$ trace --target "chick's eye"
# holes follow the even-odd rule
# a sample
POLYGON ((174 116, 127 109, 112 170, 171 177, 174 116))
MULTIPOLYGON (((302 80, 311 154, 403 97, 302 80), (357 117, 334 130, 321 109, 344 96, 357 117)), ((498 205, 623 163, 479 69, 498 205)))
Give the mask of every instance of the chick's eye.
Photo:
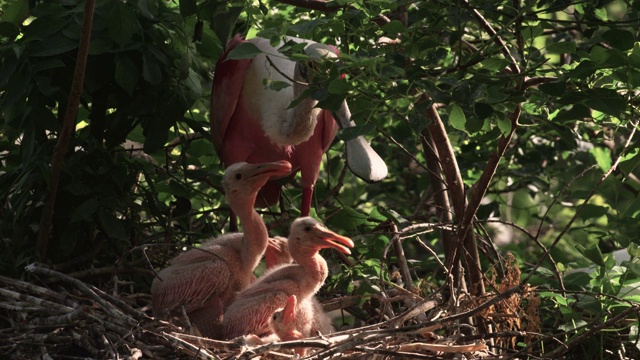
POLYGON ((235 179, 240 180, 242 177, 242 175, 240 174, 236 174, 235 177, 235 179))
POLYGON ((310 232, 312 228, 309 226, 308 226, 304 228, 305 233, 306 232, 310 232))

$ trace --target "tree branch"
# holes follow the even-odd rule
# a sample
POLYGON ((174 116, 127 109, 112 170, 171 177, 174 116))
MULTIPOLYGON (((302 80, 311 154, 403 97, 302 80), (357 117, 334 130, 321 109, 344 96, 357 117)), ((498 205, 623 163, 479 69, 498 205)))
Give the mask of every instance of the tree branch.
POLYGON ((89 49, 94 9, 95 9, 95 0, 87 0, 85 3, 82 32, 76 60, 76 65, 74 73, 74 77, 69 96, 69 101, 66 110, 61 132, 52 157, 50 185, 49 194, 43 206, 38 237, 36 244, 36 250, 41 260, 45 260, 48 241, 53 227, 52 222, 55 204, 62 164, 68 150, 71 137, 73 132, 83 86, 85 71, 89 49))

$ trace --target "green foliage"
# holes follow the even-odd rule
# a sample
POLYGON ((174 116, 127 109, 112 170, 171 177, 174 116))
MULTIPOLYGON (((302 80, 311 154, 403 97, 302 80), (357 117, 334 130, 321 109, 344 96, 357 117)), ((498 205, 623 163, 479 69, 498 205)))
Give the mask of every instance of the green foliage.
MULTIPOLYGON (((84 93, 71 153, 67 158, 62 172, 49 259, 58 263, 99 249, 105 237, 110 245, 112 260, 126 251, 145 230, 150 215, 166 217, 168 201, 158 204, 161 193, 140 197, 140 172, 157 172, 151 164, 135 160, 119 146, 127 139, 140 140, 147 152, 160 154, 169 139, 189 131, 206 135, 203 126, 202 108, 203 88, 209 77, 203 58, 192 41, 188 21, 162 1, 142 0, 130 2, 98 1, 93 21, 90 54, 85 75, 84 93)), ((2 68, 0 72, 0 121, 2 138, 3 248, 2 272, 20 272, 26 261, 31 261, 43 202, 48 193, 48 165, 66 107, 80 35, 84 2, 66 1, 37 2, 31 9, 16 8, 19 2, 11 2, 1 21, 17 25, 20 32, 3 32, 4 44, 0 49, 2 68)), ((172 160, 167 171, 185 164, 177 162, 184 154, 172 160)), ((167 181, 155 176, 146 182, 167 181)), ((166 226, 170 226, 167 219, 157 219, 166 226)))
MULTIPOLYGON (((340 8, 333 12, 322 12, 271 1, 224 1, 98 0, 81 103, 70 151, 64 163, 47 262, 73 267, 103 266, 126 260, 142 264, 141 246, 161 243, 180 248, 224 230, 226 214, 219 191, 220 171, 208 131, 210 73, 227 40, 237 33, 268 38, 275 45, 287 34, 336 45, 341 51, 340 62, 323 61, 308 95, 321 101, 318 106, 331 109, 346 98, 357 126, 340 132, 328 155, 314 192, 315 213, 331 227, 358 240, 354 255, 330 277, 328 290, 368 298, 398 278, 392 275, 400 260, 392 249, 394 236, 400 233, 414 284, 423 293, 445 283, 444 271, 426 247, 442 258, 441 228, 405 233, 411 226, 440 223, 425 136, 434 120, 426 114, 435 103, 455 154, 459 172, 470 198, 501 141, 513 132, 476 215, 480 224, 489 219, 502 221, 485 224, 488 236, 508 235, 498 250, 516 252, 525 274, 548 250, 559 271, 592 268, 567 275, 564 284, 572 296, 564 295, 553 264, 546 260, 529 281, 540 286, 545 329, 554 333, 565 331, 566 342, 583 335, 594 319, 612 316, 639 299, 629 291, 640 278, 637 259, 617 264, 608 253, 622 247, 635 251, 640 231, 640 154, 636 131, 640 79, 639 4, 629 1, 507 1, 413 2, 352 0, 327 2, 340 8), (390 167, 387 180, 366 185, 344 169, 342 141, 364 134, 390 167), (136 141, 154 161, 140 159, 122 143, 136 141), (196 140, 171 143, 173 139, 187 136, 196 140), (521 110, 516 123, 511 120, 515 109, 521 110)), ((20 275, 25 264, 35 260, 34 246, 50 181, 50 163, 66 109, 80 35, 84 2, 71 0, 33 1, 0 1, 0 213, 0 273, 20 275)), ((285 188, 284 213, 265 219, 278 221, 297 214, 301 192, 295 180, 285 188)), ((159 246, 152 251, 152 264, 160 267, 171 249, 159 246)), ((253 58, 257 50, 244 45, 231 52, 232 59, 253 58)), ((622 329, 631 342, 638 338, 637 318, 622 329)), ((301 59, 301 48, 287 45, 282 54, 301 59)), ((619 349, 602 336, 597 343, 619 349)), ((265 86, 280 88, 284 84, 266 81, 265 86)), ((580 351, 589 352, 594 344, 585 344, 580 351)))

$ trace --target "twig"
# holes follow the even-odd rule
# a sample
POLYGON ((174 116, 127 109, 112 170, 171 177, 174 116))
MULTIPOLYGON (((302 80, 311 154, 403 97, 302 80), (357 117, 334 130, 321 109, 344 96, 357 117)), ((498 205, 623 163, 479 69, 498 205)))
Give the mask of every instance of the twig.
POLYGON ((53 270, 41 267, 38 264, 34 263, 27 266, 25 270, 36 274, 49 276, 59 278, 65 282, 73 285, 98 304, 109 314, 119 319, 124 320, 129 326, 134 326, 138 323, 133 319, 125 315, 114 306, 99 296, 96 292, 89 288, 89 286, 77 279, 70 277, 67 275, 53 270))
POLYGON ((2 288, 0 288, 0 295, 18 300, 26 301, 35 305, 39 305, 44 309, 49 309, 62 312, 67 313, 71 312, 75 310, 74 308, 59 304, 32 296, 23 294, 17 292, 2 288))
POLYGON ((612 327, 619 321, 623 319, 629 315, 633 313, 638 313, 640 310, 640 305, 635 305, 630 307, 606 321, 597 326, 593 326, 583 333, 575 337, 566 343, 564 347, 559 347, 545 354, 546 358, 556 359, 577 344, 584 341, 589 337, 605 328, 612 327))
POLYGON ((404 251, 398 230, 397 225, 393 222, 392 227, 393 233, 391 241, 394 247, 397 258, 401 276, 405 285, 409 291, 413 292, 417 291, 412 279, 410 271, 404 251))
POLYGON ((476 9, 472 7, 468 0, 463 0, 463 2, 471 11, 474 16, 489 35, 491 35, 496 43, 500 48, 505 58, 509 60, 511 71, 516 74, 520 74, 521 71, 516 61, 511 54, 507 46, 491 25, 476 9))
POLYGON ((626 153, 626 151, 635 135, 637 129, 638 123, 632 125, 632 129, 620 153, 611 166, 602 176, 599 180, 593 187, 589 193, 584 199, 582 204, 578 206, 574 214, 565 226, 557 236, 538 262, 534 266, 522 282, 525 283, 531 278, 551 251, 557 245, 564 235, 571 227, 573 223, 577 220, 585 206, 588 204, 590 199, 594 196, 597 189, 615 170, 626 153))
POLYGON ((63 304, 72 308, 76 308, 79 304, 77 302, 52 290, 29 283, 19 280, 0 275, 0 282, 7 286, 10 286, 18 290, 24 291, 32 294, 46 297, 57 301, 63 304))
POLYGON ((203 348, 196 346, 189 342, 173 334, 168 333, 164 333, 164 337, 165 336, 173 340, 179 344, 183 346, 191 352, 192 356, 202 359, 209 359, 211 358, 216 359, 220 359, 221 358, 203 348))

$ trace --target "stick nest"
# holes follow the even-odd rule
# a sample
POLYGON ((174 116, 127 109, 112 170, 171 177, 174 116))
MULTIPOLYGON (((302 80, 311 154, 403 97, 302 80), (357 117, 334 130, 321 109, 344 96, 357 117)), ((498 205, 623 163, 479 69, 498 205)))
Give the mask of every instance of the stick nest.
MULTIPOLYGON (((305 358, 314 359, 336 358, 357 359, 374 356, 378 359, 403 357, 421 359, 448 358, 484 358, 491 355, 485 342, 490 336, 465 336, 459 322, 481 312, 489 320, 497 310, 502 316, 491 321, 494 330, 503 331, 499 342, 503 347, 515 344, 515 337, 522 338, 526 332, 524 327, 539 324, 535 310, 521 305, 520 301, 532 294, 514 291, 504 296, 489 296, 483 299, 459 299, 454 307, 451 301, 443 301, 440 292, 425 299, 397 287, 395 297, 387 297, 387 306, 394 301, 403 302, 399 307, 407 310, 383 321, 347 330, 296 341, 276 342, 260 345, 249 345, 244 337, 228 341, 213 340, 190 334, 189 327, 153 318, 150 314, 150 298, 148 294, 127 293, 121 285, 118 291, 104 291, 78 279, 38 264, 31 264, 26 269, 34 275, 31 282, 0 276, 0 305, 3 325, 0 352, 17 359, 67 359, 84 358, 107 359, 193 359, 197 358, 208 359, 294 358, 293 349, 304 346, 307 350, 305 358), (438 333, 453 334, 449 336, 436 335, 436 329, 438 333)), ((338 309, 354 305, 345 298, 332 305, 338 309)), ((503 280, 502 288, 514 288, 503 280)), ((517 273, 509 281, 517 282, 517 273)))

